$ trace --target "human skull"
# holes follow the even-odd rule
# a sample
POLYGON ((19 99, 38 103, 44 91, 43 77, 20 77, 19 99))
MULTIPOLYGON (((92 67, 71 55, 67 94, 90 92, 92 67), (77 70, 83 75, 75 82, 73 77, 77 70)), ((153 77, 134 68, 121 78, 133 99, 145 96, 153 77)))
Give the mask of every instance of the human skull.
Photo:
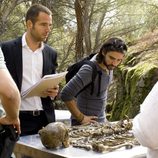
POLYGON ((49 149, 54 148, 61 147, 61 146, 65 147, 65 148, 69 146, 69 139, 68 130, 65 124, 61 122, 53 122, 55 123, 50 123, 45 127, 38 132, 40 136, 41 141, 44 146, 49 149))

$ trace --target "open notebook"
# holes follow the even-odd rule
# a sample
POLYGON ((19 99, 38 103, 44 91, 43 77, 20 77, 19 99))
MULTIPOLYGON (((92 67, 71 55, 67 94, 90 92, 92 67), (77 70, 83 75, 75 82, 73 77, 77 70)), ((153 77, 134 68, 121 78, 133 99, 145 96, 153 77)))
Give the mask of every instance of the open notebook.
POLYGON ((26 98, 34 96, 40 96, 40 97, 42 96, 42 92, 48 89, 48 88, 52 88, 59 84, 61 81, 65 79, 65 76, 67 72, 68 71, 64 72, 63 72, 55 74, 46 75, 38 82, 32 86, 28 89, 21 93, 22 98, 26 98))

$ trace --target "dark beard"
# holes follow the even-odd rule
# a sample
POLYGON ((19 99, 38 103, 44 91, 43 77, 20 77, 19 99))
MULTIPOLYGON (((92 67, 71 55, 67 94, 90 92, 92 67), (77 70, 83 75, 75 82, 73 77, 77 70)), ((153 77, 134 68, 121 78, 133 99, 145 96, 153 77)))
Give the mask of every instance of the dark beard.
POLYGON ((115 67, 114 65, 107 65, 106 61, 104 61, 104 63, 103 61, 104 67, 105 65, 108 70, 112 70, 116 68, 115 67))

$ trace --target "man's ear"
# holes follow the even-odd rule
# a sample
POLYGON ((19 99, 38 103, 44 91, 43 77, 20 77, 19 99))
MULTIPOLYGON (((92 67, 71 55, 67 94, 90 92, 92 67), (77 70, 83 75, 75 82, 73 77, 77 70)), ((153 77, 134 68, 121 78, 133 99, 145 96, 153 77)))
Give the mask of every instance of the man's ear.
POLYGON ((33 27, 33 24, 31 20, 28 20, 26 23, 27 28, 29 28, 29 29, 33 27))
POLYGON ((102 51, 102 54, 105 58, 106 55, 107 54, 102 51))

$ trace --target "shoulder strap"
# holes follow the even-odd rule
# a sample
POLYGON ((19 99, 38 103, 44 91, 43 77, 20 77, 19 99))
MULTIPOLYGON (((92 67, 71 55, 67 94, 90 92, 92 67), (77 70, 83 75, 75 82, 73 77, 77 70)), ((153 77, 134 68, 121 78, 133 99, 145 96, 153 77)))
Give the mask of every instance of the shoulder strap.
POLYGON ((97 67, 95 63, 89 60, 88 60, 84 62, 86 63, 84 64, 87 64, 91 66, 92 68, 92 82, 94 82, 95 78, 97 75, 97 67))
POLYGON ((91 66, 93 70, 92 71, 92 76, 91 89, 91 96, 93 94, 94 90, 94 82, 97 75, 97 68, 95 63, 91 61, 87 61, 87 64, 91 66))
POLYGON ((98 91, 97 96, 101 95, 100 94, 101 82, 102 71, 98 71, 98 91))

